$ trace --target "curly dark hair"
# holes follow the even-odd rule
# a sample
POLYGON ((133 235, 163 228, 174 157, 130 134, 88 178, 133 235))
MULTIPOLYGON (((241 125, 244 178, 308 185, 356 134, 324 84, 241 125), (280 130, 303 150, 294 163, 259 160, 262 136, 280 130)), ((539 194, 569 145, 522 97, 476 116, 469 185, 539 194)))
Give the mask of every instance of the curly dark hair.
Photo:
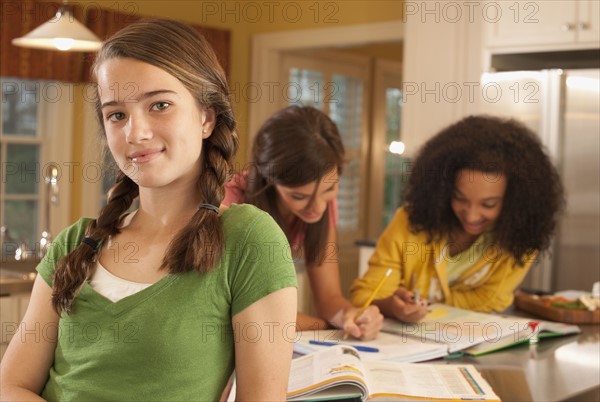
POLYGON ((542 251, 548 249, 556 224, 558 215, 564 208, 563 187, 558 173, 535 133, 517 121, 488 116, 470 116, 444 129, 428 141, 421 149, 413 165, 405 195, 410 225, 413 232, 426 231, 431 242, 447 235, 461 225, 450 206, 455 186, 456 175, 460 170, 467 169, 491 173, 502 173, 508 179, 502 209, 494 228, 494 241, 503 249, 511 253, 521 266, 526 255, 535 251, 542 251))

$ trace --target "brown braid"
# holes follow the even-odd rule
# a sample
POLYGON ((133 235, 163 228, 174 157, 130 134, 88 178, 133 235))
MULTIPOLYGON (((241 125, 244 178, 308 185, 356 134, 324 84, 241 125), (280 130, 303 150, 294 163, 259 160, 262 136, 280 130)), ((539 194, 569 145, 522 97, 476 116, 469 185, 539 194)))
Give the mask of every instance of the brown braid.
MULTIPOLYGON (((59 313, 63 311, 67 313, 71 312, 74 299, 78 291, 91 274, 97 257, 97 250, 85 244, 81 244, 58 263, 54 276, 53 282, 52 303, 55 310, 59 313)), ((118 225, 121 217, 129 208, 134 200, 138 195, 138 186, 128 177, 121 173, 118 178, 116 184, 111 190, 107 205, 102 209, 98 218, 90 222, 86 230, 86 236, 91 238, 99 244, 106 240, 110 236, 119 233, 118 225)))
MULTIPOLYGON (((193 268, 200 272, 205 272, 215 265, 221 255, 224 237, 218 216, 212 211, 200 207, 192 218, 190 222, 172 241, 163 261, 163 267, 174 273, 187 271, 193 268)), ((230 134, 222 135, 217 128, 204 144, 205 149, 204 153, 205 159, 204 168, 199 180, 199 190, 206 202, 213 205, 220 205, 224 197, 224 184, 227 180, 234 153, 237 148, 237 137, 230 134)))
MULTIPOLYGON (((166 20, 148 20, 130 24, 107 40, 99 51, 92 71, 95 79, 99 66, 105 61, 115 58, 131 58, 159 67, 179 80, 192 94, 201 108, 213 110, 216 116, 215 129, 203 143, 202 152, 203 169, 198 180, 198 189, 202 202, 219 206, 224 196, 224 184, 230 171, 233 157, 238 147, 238 139, 235 130, 235 120, 230 102, 226 77, 213 50, 208 43, 197 31, 182 23, 166 20)), ((194 270, 205 272, 214 267, 221 255, 224 244, 224 236, 219 218, 213 211, 199 209, 188 224, 171 241, 160 266, 172 273, 194 270)), ((70 312, 78 290, 91 275, 97 252, 87 245, 80 245, 60 262, 56 271, 53 287, 53 305, 57 311, 70 312)), ((101 212, 98 219, 90 223, 86 231, 87 235, 99 243, 118 233, 121 216, 129 208, 139 192, 137 185, 121 172, 115 187, 111 190, 108 204, 101 212)), ((103 134, 105 134, 99 97, 96 93, 96 114, 103 134)))

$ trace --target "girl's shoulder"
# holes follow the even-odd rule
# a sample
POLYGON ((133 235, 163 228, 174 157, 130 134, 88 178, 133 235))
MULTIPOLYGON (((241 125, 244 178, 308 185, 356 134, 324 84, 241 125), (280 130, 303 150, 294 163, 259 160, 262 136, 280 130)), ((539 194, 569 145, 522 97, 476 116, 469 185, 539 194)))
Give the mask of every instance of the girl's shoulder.
POLYGON ((80 218, 79 220, 62 230, 53 240, 48 247, 46 252, 36 269, 42 276, 47 283, 51 286, 52 282, 52 277, 57 263, 65 256, 77 247, 85 236, 86 230, 89 224, 94 219, 90 218, 80 218))
POLYGON ((257 232, 255 234, 271 238, 273 236, 284 236, 279 226, 269 214, 255 206, 250 204, 232 204, 222 212, 221 219, 223 229, 226 239, 235 238, 239 238, 247 235, 251 232, 257 232))
POLYGON ((62 230, 56 237, 52 242, 51 247, 60 247, 68 250, 69 251, 76 247, 81 241, 85 237, 85 233, 88 226, 93 219, 94 218, 90 218, 82 217, 74 223, 67 227, 62 230))
POLYGON ((409 213, 405 205, 397 209, 393 217, 386 227, 385 232, 392 233, 395 238, 400 238, 406 241, 416 241, 422 243, 428 243, 428 236, 426 232, 413 230, 410 221, 409 213))
POLYGON ((241 203, 239 204, 233 204, 225 208, 221 215, 221 219, 224 224, 228 224, 232 221, 243 219, 255 219, 264 215, 270 216, 268 214, 252 204, 247 204, 241 203))
POLYGON ((398 208, 392 219, 389 224, 394 226, 397 230, 401 230, 401 229, 405 230, 410 231, 410 224, 409 215, 407 210, 405 206, 401 206, 403 207, 398 208))

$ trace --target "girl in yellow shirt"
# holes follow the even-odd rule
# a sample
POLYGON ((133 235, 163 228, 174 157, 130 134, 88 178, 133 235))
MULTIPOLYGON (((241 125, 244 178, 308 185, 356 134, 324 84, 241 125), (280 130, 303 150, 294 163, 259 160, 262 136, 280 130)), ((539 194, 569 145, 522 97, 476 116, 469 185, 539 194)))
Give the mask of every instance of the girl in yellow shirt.
POLYGON ((538 254, 549 247, 558 214, 564 205, 563 191, 559 176, 535 134, 517 121, 472 115, 444 129, 424 145, 414 163, 405 196, 406 204, 400 208, 377 242, 376 249, 369 262, 368 272, 354 283, 351 290, 352 301, 360 306, 368 297, 388 268, 393 268, 392 275, 380 290, 374 302, 384 315, 408 322, 416 322, 425 316, 427 302, 441 302, 458 307, 486 312, 504 310, 512 303, 514 290, 522 281, 538 254))

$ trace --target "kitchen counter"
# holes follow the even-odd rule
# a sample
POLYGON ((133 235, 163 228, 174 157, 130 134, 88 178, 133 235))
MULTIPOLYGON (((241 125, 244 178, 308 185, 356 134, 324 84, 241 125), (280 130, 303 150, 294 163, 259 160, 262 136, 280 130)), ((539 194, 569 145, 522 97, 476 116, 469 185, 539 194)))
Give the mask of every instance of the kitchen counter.
POLYGON ((2 261, 2 268, 0 268, 0 297, 18 293, 30 292, 33 286, 33 283, 37 274, 35 268, 39 262, 35 260, 21 262, 19 261, 2 261))
MULTIPOLYGON (((434 361, 441 364, 473 364, 492 387, 502 401, 531 401, 535 402, 560 401, 600 401, 600 325, 596 324, 579 325, 581 334, 552 338, 546 338, 534 344, 516 346, 484 355, 475 357, 467 355, 454 359, 434 361)), ((531 318, 531 315, 511 307, 506 313, 510 315, 531 318)))

